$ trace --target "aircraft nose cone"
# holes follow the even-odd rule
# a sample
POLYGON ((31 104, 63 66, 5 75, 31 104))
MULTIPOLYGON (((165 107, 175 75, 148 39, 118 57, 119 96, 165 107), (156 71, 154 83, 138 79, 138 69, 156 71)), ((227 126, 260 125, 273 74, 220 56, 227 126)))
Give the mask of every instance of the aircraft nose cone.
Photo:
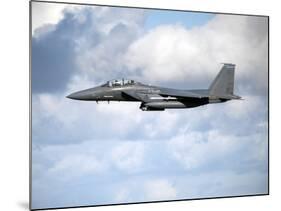
POLYGON ((78 92, 76 92, 71 94, 65 97, 67 97, 67 98, 76 100, 80 100, 83 95, 82 95, 78 92))
POLYGON ((96 88, 93 88, 89 89, 76 92, 73 93, 67 96, 66 97, 70 99, 79 100, 96 100, 98 97, 99 96, 96 88))

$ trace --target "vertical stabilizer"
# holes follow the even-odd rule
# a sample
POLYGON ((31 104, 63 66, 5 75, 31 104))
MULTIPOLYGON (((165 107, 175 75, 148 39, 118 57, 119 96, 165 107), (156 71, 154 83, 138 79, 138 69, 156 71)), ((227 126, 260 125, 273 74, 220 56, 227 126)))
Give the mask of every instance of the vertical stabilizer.
POLYGON ((233 64, 225 63, 222 68, 221 70, 214 80, 209 88, 209 94, 215 96, 231 96, 233 95, 234 85, 234 81, 235 65, 233 64))

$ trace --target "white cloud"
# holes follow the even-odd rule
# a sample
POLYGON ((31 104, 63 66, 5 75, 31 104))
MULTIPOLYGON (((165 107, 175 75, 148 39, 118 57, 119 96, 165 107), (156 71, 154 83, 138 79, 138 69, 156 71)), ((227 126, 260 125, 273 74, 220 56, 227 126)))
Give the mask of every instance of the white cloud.
POLYGON ((220 62, 229 62, 237 64, 237 70, 236 74, 238 79, 246 78, 256 82, 255 86, 261 87, 263 89, 267 89, 267 26, 265 18, 228 15, 217 15, 205 25, 191 29, 187 29, 180 25, 166 25, 160 26, 150 31, 142 37, 131 44, 126 55, 127 66, 132 72, 141 71, 136 74, 140 76, 141 78, 153 83, 161 81, 172 82, 172 81, 183 82, 202 81, 202 78, 213 79, 218 72, 220 62))
POLYGON ((176 199, 177 195, 177 192, 175 188, 170 182, 164 179, 154 179, 156 180, 147 181, 145 184, 145 192, 146 200, 167 200, 171 200, 176 199))
MULTIPOLYGON (((263 135, 264 131, 258 132, 260 133, 243 136, 225 135, 218 131, 214 131, 210 131, 202 132, 203 131, 198 132, 188 131, 185 134, 179 135, 173 138, 168 142, 167 146, 170 150, 171 156, 175 158, 181 165, 188 170, 204 168, 208 165, 212 165, 214 169, 218 167, 223 166, 227 163, 231 163, 235 166, 237 160, 233 159, 239 155, 240 168, 246 160, 248 162, 258 163, 261 161, 266 161, 267 157, 267 137, 263 135)), ((228 165, 223 168, 228 168, 228 165)))
POLYGON ((77 46, 76 45, 77 56, 75 59, 79 67, 80 74, 83 74, 94 81, 100 83, 110 80, 117 77, 125 77, 127 73, 123 54, 124 55, 130 43, 142 34, 142 25, 144 21, 145 15, 144 11, 140 9, 134 9, 130 10, 113 8, 102 9, 98 7, 94 8, 91 17, 88 21, 89 30, 85 36, 75 38, 77 46))
POLYGON ((65 4, 60 4, 36 2, 32 2, 32 34, 39 28, 45 25, 52 24, 57 24, 63 17, 63 10, 68 6, 65 4))
POLYGON ((124 188, 118 190, 116 195, 114 199, 114 202, 117 203, 122 203, 127 202, 130 197, 130 193, 129 188, 126 187, 122 187, 124 188))
POLYGON ((150 138, 155 139, 156 139, 164 135, 168 135, 173 131, 175 132, 177 128, 180 117, 176 113, 172 112, 164 112, 159 114, 155 113, 152 118, 149 118, 150 121, 146 121, 146 119, 144 119, 143 123, 140 124, 143 125, 145 134, 150 138))
POLYGON ((230 171, 224 169, 224 170, 211 171, 202 173, 197 173, 193 174, 188 171, 184 174, 182 174, 175 176, 175 187, 177 190, 177 198, 187 198, 189 199, 194 198, 198 198, 198 194, 202 197, 214 197, 231 196, 244 195, 261 194, 266 192, 268 187, 267 180, 267 172, 260 172, 250 171, 246 173, 230 171))
POLYGON ((239 119, 248 117, 252 114, 252 110, 253 111, 259 110, 259 107, 264 107, 264 104, 266 104, 266 101, 257 96, 243 96, 243 100, 236 101, 232 101, 226 104, 226 106, 225 110, 230 112, 226 112, 226 116, 227 114, 230 118, 234 118, 239 119))
POLYGON ((35 169, 36 177, 33 179, 39 179, 43 176, 55 177, 61 180, 67 180, 87 175, 98 175, 100 176, 108 173, 113 169, 121 173, 135 173, 140 171, 144 168, 143 163, 144 162, 146 149, 143 142, 138 141, 138 142, 112 140, 105 143, 102 141, 95 140, 91 141, 85 141, 81 143, 64 145, 51 145, 43 146, 37 149, 33 148, 33 155, 34 159, 33 163, 36 168, 35 169), (42 173, 42 164, 45 166, 45 174, 42 173), (63 175, 63 179, 59 177, 63 175), (45 163, 41 163, 43 160, 45 163))
POLYGON ((136 172, 142 167, 144 159, 144 150, 145 152, 144 144, 140 142, 124 142, 126 143, 121 143, 116 147, 113 148, 111 154, 112 160, 114 164, 118 169, 127 171, 128 172, 136 172))
POLYGON ((66 93, 58 94, 37 94, 33 96, 33 108, 34 114, 32 117, 33 123, 36 133, 40 133, 39 137, 46 137, 47 139, 34 138, 36 144, 45 144, 56 143, 56 144, 81 142, 90 139, 98 140, 101 138, 105 140, 120 139, 141 139, 145 138, 153 140, 163 137, 171 136, 171 132, 175 132, 179 129, 178 124, 181 120, 180 116, 175 112, 171 111, 163 112, 144 112, 139 109, 140 103, 124 102, 99 102, 97 105, 96 102, 90 102, 74 101, 66 98, 67 93, 71 93, 71 91, 66 91, 66 93), (56 141, 50 139, 54 134, 56 141), (46 128, 46 123, 50 126, 46 128))
POLYGON ((100 175, 107 168, 103 162, 103 161, 98 160, 94 155, 84 155, 81 153, 79 154, 73 154, 64 156, 62 159, 55 163, 55 165, 50 169, 49 169, 48 173, 55 175, 64 175, 62 179, 69 179, 73 180, 75 177, 83 175, 89 175, 87 174, 94 175, 92 174, 100 175))

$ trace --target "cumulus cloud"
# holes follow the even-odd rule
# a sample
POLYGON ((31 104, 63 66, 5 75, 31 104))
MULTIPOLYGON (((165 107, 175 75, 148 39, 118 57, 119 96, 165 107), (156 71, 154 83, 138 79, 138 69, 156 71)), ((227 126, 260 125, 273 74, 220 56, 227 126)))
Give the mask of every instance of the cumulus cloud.
POLYGON ((55 176, 60 175, 64 175, 63 179, 71 179, 74 177, 89 174, 98 174, 109 173, 113 167, 116 171, 120 171, 126 173, 135 173, 143 168, 144 154, 144 147, 143 142, 109 141, 105 144, 98 141, 87 141, 79 144, 61 145, 54 145, 44 146, 34 150, 34 163, 40 170, 40 165, 43 159, 45 161, 47 174, 55 176))
POLYGON ((237 75, 238 86, 240 86, 239 80, 250 80, 257 84, 253 87, 247 87, 264 93, 267 93, 267 71, 268 57, 267 44, 268 40, 267 33, 267 19, 262 17, 253 17, 229 15, 217 15, 204 26, 187 29, 180 25, 161 25, 152 30, 134 42, 130 47, 126 55, 127 67, 141 78, 143 78, 152 83, 159 83, 159 81, 169 83, 185 83, 185 87, 190 88, 197 84, 206 86, 217 73, 219 69, 219 62, 225 62, 237 64, 236 76, 237 75))
POLYGON ((33 207, 36 208, 54 206, 69 206, 88 205, 92 203, 102 204, 103 203, 114 203, 117 199, 112 195, 116 189, 117 186, 125 182, 129 178, 131 180, 138 177, 138 173, 144 170, 144 153, 145 149, 142 142, 110 141, 105 143, 93 140, 77 144, 65 145, 49 145, 33 149, 33 207), (52 196, 48 196, 48 192, 52 189, 52 196), (78 191, 73 191, 77 189, 81 189, 78 191), (62 197, 63 192, 65 196, 62 197))
POLYGON ((116 167, 122 170, 133 172, 137 171, 139 167, 143 164, 144 154, 144 147, 142 143, 122 143, 115 147, 112 151, 112 160, 114 160, 116 167))
POLYGON ((213 132, 209 135, 208 140, 203 140, 205 135, 193 135, 193 139, 187 139, 188 133, 184 137, 180 135, 171 139, 150 142, 144 141, 133 142, 124 140, 103 142, 95 140, 71 145, 57 145, 45 146, 33 150, 33 199, 34 207, 61 206, 72 206, 109 203, 119 203, 177 199, 232 195, 263 193, 267 190, 267 171, 266 167, 267 148, 266 137, 252 137, 239 139, 231 136, 225 137, 217 132, 213 132), (47 195, 52 189, 52 196, 47 195), (62 198, 61 194, 68 193, 62 198))
POLYGON ((189 169, 205 168, 211 165, 213 169, 224 167, 225 169, 229 168, 228 164, 233 163, 230 168, 237 171, 236 167, 239 166, 239 171, 244 166, 244 162, 248 162, 248 167, 247 171, 251 171, 249 163, 260 164, 266 164, 264 163, 259 163, 266 161, 267 155, 267 138, 269 137, 263 135, 264 131, 258 134, 247 136, 239 137, 231 135, 225 135, 221 134, 217 131, 209 131, 207 132, 190 132, 180 136, 177 136, 169 142, 169 146, 173 155, 186 169, 191 170, 189 169), (239 161, 232 159, 239 155, 239 161))
MULTIPOLYGON (((75 55, 74 43, 72 39, 68 39, 68 38, 64 36, 64 32, 61 32, 55 29, 52 33, 48 33, 42 37, 38 38, 34 37, 32 39, 32 89, 33 93, 38 92, 58 92, 64 89, 71 75, 76 69, 76 65, 73 59, 75 55)), ((67 22, 61 22, 61 27, 67 27, 67 22)))
POLYGON ((173 136, 172 131, 175 132, 180 128, 177 128, 180 121, 179 117, 175 112, 149 113, 145 113, 139 109, 139 103, 133 103, 107 102, 96 104, 96 102, 86 102, 82 103, 78 101, 73 101, 66 98, 66 93, 58 95, 46 94, 38 94, 33 96, 33 108, 34 114, 32 120, 34 130, 33 135, 34 145, 61 144, 70 144, 95 139, 107 141, 114 139, 148 140, 158 139, 173 136))
POLYGON ((32 10, 32 32, 33 36, 36 32, 34 32, 44 25, 52 24, 56 24, 62 19, 63 15, 63 11, 66 7, 66 5, 64 4, 55 4, 45 3, 43 4, 39 2, 31 2, 32 10))
POLYGON ((74 75, 84 74, 85 77, 91 77, 90 81, 95 82, 99 81, 106 76, 116 76, 123 74, 122 70, 123 65, 121 56, 132 41, 138 36, 141 31, 139 25, 143 23, 144 12, 141 10, 130 10, 105 7, 74 7, 63 9, 63 18, 55 25, 44 25, 37 29, 37 33, 32 38, 32 88, 33 92, 54 92, 65 91, 67 85, 74 75))

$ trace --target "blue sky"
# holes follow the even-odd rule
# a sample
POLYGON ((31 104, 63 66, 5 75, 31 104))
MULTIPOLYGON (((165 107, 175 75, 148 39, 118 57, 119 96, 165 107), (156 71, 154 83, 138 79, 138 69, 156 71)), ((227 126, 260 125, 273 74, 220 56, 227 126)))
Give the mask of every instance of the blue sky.
POLYGON ((146 30, 153 29, 153 28, 163 24, 167 25, 168 24, 174 25, 175 24, 180 24, 189 29, 193 27, 194 27, 203 25, 216 15, 214 14, 208 13, 188 12, 178 12, 167 10, 154 10, 153 12, 149 12, 149 13, 146 19, 145 24, 144 26, 146 30))
POLYGON ((268 188, 267 179, 267 126, 268 98, 267 69, 267 23, 265 18, 197 13, 146 10, 138 9, 65 6, 58 4, 32 2, 34 25, 32 39, 32 208, 76 206, 163 200, 257 194, 267 193, 268 188), (65 98, 69 93, 101 84, 113 78, 131 78, 145 83, 185 89, 192 88, 207 88, 221 67, 220 62, 230 62, 236 64, 235 92, 246 100, 182 110, 168 110, 164 112, 144 112, 139 109, 139 103, 98 103, 73 101, 65 98))

